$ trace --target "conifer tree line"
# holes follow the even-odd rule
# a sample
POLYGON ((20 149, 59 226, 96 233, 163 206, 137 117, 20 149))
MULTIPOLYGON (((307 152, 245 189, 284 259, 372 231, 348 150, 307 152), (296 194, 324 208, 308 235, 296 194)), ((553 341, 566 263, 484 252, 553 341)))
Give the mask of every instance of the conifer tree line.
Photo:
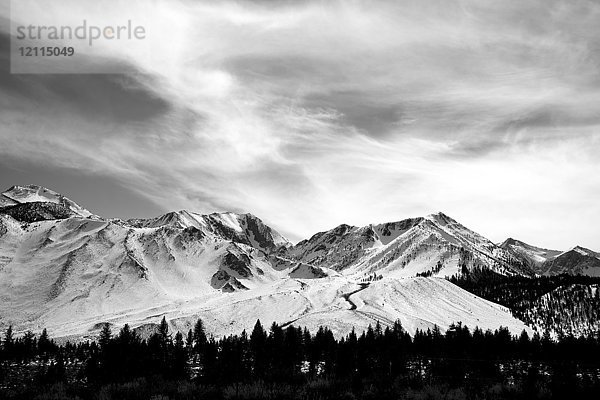
POLYGON ((599 334, 600 327, 600 277, 563 274, 552 276, 529 277, 523 276, 507 276, 499 274, 487 268, 476 267, 470 270, 464 267, 461 273, 449 278, 451 282, 476 295, 509 308, 515 317, 542 332, 548 330, 560 336, 579 335, 593 336, 599 334))
POLYGON ((207 335, 201 318, 184 336, 181 332, 171 332, 164 317, 156 331, 144 340, 127 325, 115 332, 105 323, 97 340, 59 345, 49 338, 45 329, 38 337, 30 332, 16 338, 10 326, 4 333, 0 353, 0 382, 10 380, 13 369, 34 364, 36 373, 29 379, 45 382, 77 382, 94 385, 116 382, 126 382, 139 377, 158 377, 169 380, 188 380, 199 384, 220 385, 257 381, 296 384, 322 378, 353 381, 367 379, 403 379, 407 382, 441 381, 453 385, 485 385, 490 382, 507 380, 518 381, 531 379, 532 370, 540 380, 544 371, 563 385, 586 382, 594 388, 600 388, 600 337, 582 337, 566 336, 555 342, 549 333, 529 335, 526 331, 515 337, 506 328, 484 331, 478 328, 472 330, 460 323, 451 325, 444 333, 438 326, 409 335, 400 322, 384 327, 379 322, 358 335, 354 330, 338 339, 329 328, 321 327, 313 334, 305 328, 272 324, 268 330, 258 320, 251 332, 217 338, 207 335))

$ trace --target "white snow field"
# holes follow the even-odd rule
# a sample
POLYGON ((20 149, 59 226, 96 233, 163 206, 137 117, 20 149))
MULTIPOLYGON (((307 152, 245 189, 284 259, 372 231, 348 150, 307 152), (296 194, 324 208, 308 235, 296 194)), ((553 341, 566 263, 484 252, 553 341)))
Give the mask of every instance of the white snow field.
POLYGON ((458 272, 462 265, 485 265, 504 273, 515 273, 505 253, 491 242, 442 214, 361 228, 341 226, 293 246, 282 236, 253 215, 228 213, 204 215, 186 211, 173 212, 154 219, 124 221, 97 217, 63 196, 43 188, 28 186, 10 190, 3 195, 17 204, 58 201, 73 212, 68 218, 27 222, 28 214, 0 214, 0 330, 12 324, 16 331, 47 329, 53 337, 80 339, 95 337, 104 323, 112 324, 116 330, 126 323, 142 330, 149 329, 165 316, 174 330, 188 331, 198 317, 203 319, 209 333, 218 336, 250 330, 258 318, 267 327, 273 322, 307 327, 313 331, 321 325, 330 327, 337 336, 354 329, 361 331, 378 322, 388 325, 399 319, 410 334, 437 325, 444 331, 452 322, 460 322, 472 328, 495 329, 503 325, 516 334, 527 327, 506 309, 463 290, 442 278, 458 272), (416 278, 415 274, 432 271, 433 278, 416 278))

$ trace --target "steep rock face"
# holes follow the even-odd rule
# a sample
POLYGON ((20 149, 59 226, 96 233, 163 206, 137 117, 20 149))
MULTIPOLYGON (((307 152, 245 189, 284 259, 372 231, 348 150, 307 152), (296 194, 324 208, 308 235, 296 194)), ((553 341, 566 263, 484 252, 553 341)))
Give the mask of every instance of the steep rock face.
POLYGON ((256 248, 260 249, 266 252, 272 252, 282 247, 290 246, 289 241, 276 231, 270 227, 263 223, 263 221, 251 214, 244 214, 241 224, 244 229, 248 234, 249 244, 256 248))
POLYGON ((238 290, 248 290, 248 288, 242 284, 239 280, 232 276, 225 270, 219 270, 212 276, 211 281, 211 286, 216 289, 220 289, 222 291, 226 293, 231 293, 238 290))
POLYGON ((251 261, 248 255, 242 252, 237 252, 237 254, 231 252, 227 252, 223 258, 223 267, 228 269, 238 276, 242 278, 247 278, 252 276, 252 272, 250 268, 251 261))
POLYGON ((290 277, 298 279, 318 279, 327 277, 328 275, 323 269, 306 264, 302 263, 298 263, 298 265, 289 273, 290 277))

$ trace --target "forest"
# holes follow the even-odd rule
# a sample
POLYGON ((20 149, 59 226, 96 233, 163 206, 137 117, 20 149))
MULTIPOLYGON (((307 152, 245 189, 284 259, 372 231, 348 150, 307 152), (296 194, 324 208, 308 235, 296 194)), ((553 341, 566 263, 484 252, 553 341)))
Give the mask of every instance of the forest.
POLYGON ((509 308, 515 317, 543 332, 548 330, 559 336, 574 335, 592 336, 598 334, 600 325, 600 277, 563 274, 559 275, 530 277, 518 275, 512 276, 499 274, 487 268, 476 267, 470 270, 464 267, 462 273, 449 278, 451 282, 476 295, 509 308))
POLYGON ((282 327, 274 323, 266 329, 258 320, 252 331, 218 338, 206 334, 207 329, 201 319, 185 334, 170 331, 165 318, 154 332, 145 339, 127 325, 115 331, 106 323, 96 340, 60 344, 51 339, 45 330, 38 335, 28 332, 17 337, 10 327, 4 332, 0 352, 0 399, 143 399, 165 400, 196 399, 518 399, 597 398, 600 393, 600 337, 564 335, 555 341, 549 333, 512 335, 506 328, 484 331, 478 328, 471 329, 459 323, 451 325, 444 333, 438 326, 409 335, 399 321, 388 327, 378 323, 359 333, 353 331, 343 337, 337 337, 325 326, 314 332, 292 326, 282 327))

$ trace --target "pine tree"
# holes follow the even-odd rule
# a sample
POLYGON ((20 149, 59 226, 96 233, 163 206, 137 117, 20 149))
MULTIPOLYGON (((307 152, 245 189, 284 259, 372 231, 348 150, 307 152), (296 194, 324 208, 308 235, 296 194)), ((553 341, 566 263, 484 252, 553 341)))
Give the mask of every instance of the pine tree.
POLYGON ((194 327, 193 334, 194 346, 194 350, 197 354, 201 354, 202 348, 207 344, 207 337, 205 331, 204 325, 202 319, 199 318, 196 323, 194 327))
POLYGON ((24 335, 22 339, 23 346, 24 350, 24 358, 27 362, 28 361, 34 356, 36 348, 36 344, 35 335, 32 331, 28 330, 24 335))
POLYGON ((188 354, 192 354, 193 349, 194 345, 193 331, 190 329, 189 328, 186 338, 186 343, 185 343, 188 354))
POLYGON ((44 357, 44 359, 47 359, 48 355, 52 352, 53 347, 53 343, 49 338, 46 328, 44 328, 38 340, 38 353, 44 357))
POLYGON ((269 366, 268 370, 271 376, 278 380, 284 374, 286 360, 284 358, 284 333, 282 328, 277 323, 273 322, 271 326, 267 342, 267 346, 269 350, 268 353, 270 355, 269 366))
POLYGON ((132 333, 128 324, 125 324, 121 330, 120 331, 118 336, 118 340, 120 344, 125 346, 129 346, 132 344, 133 340, 133 333, 132 333))
POLYGON ((9 326, 5 332, 4 338, 2 342, 4 354, 6 359, 12 359, 14 355, 14 341, 12 325, 10 326, 9 326))
POLYGON ((185 378, 187 374, 187 353, 184 344, 183 335, 178 331, 175 336, 173 352, 173 376, 177 378, 185 378))
POLYGON ((519 352, 521 355, 525 355, 529 353, 530 349, 530 339, 528 334, 526 330, 524 328, 520 335, 518 340, 519 352))
POLYGON ((105 350, 108 346, 111 340, 112 336, 112 332, 109 324, 105 323, 100 333, 98 341, 102 350, 105 350))
POLYGON ((163 315, 158 331, 158 335, 160 342, 161 348, 165 349, 169 346, 171 339, 169 332, 169 327, 165 317, 163 315))
POLYGON ((250 347, 252 355, 254 377, 263 378, 267 370, 267 363, 268 361, 266 352, 267 334, 259 320, 257 320, 250 337, 250 347))
POLYGON ((382 331, 382 327, 379 320, 377 320, 375 328, 375 338, 378 339, 382 336, 383 332, 382 331))

